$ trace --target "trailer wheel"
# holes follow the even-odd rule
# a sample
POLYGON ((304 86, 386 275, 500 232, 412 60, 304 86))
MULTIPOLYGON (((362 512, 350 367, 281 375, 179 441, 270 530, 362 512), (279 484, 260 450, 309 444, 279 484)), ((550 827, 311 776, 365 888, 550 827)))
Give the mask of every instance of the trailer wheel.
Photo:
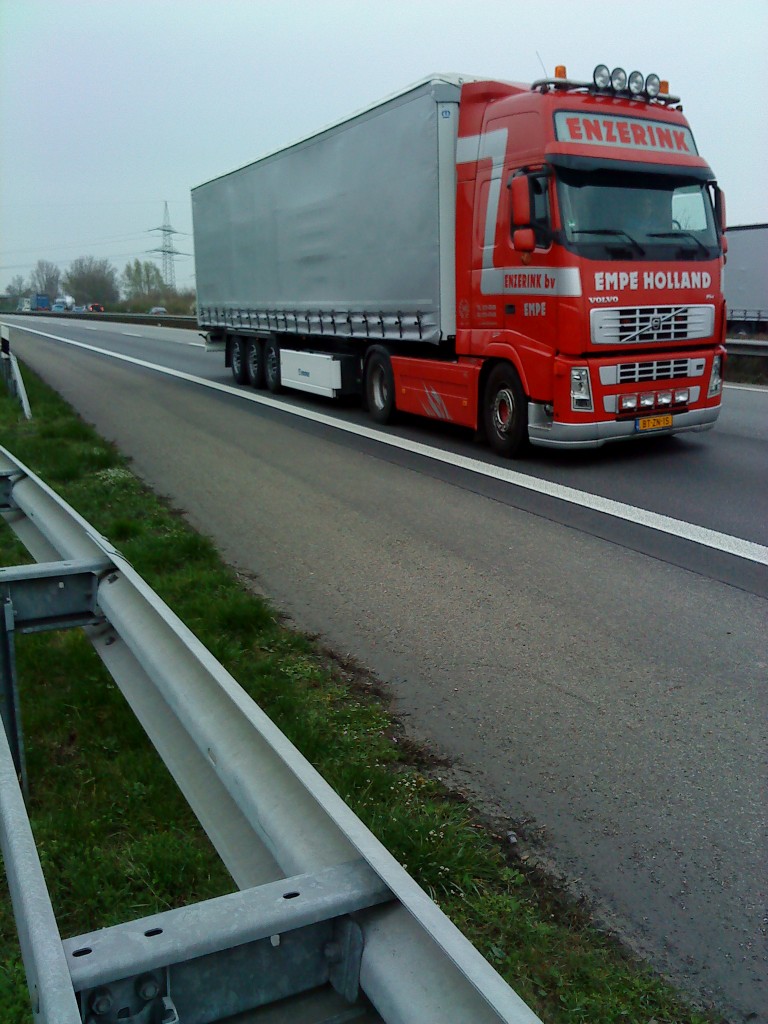
POLYGON ((245 339, 234 338, 232 342, 231 357, 231 367, 232 375, 236 383, 241 384, 246 383, 247 377, 246 370, 245 339))
POLYGON ((483 416, 486 435, 491 448, 498 454, 507 457, 515 457, 522 454, 528 442, 528 429, 527 400, 517 372, 510 363, 501 363, 493 368, 486 382, 483 405, 483 416))
POLYGON ((391 421, 395 410, 395 388, 393 371, 389 355, 385 349, 377 347, 371 351, 366 365, 365 378, 365 397, 370 416, 376 423, 385 424, 391 421))
POLYGON ((249 339, 247 343, 245 360, 247 381, 251 387, 258 389, 263 389, 265 385, 265 377, 264 354, 261 342, 257 339, 249 339))
POLYGON ((263 355, 265 382, 269 391, 273 393, 279 393, 282 389, 280 377, 280 351, 278 342, 274 338, 270 338, 264 343, 263 355))

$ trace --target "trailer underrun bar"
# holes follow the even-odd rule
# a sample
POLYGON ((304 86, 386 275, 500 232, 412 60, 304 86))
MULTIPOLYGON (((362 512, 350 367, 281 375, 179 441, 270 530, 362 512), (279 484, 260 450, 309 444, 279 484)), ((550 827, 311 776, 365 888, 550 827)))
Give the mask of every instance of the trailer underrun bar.
POLYGON ((0 683, 5 728, 0 735, 0 837, 35 1019, 40 1024, 110 1024, 159 1021, 163 1024, 213 1024, 236 1015, 239 1023, 260 1020, 259 1008, 270 1007, 270 1022, 317 1024, 343 1021, 428 1024, 535 1024, 538 1019, 245 692, 105 538, 5 449, 0 447, 0 513, 40 565, 0 569, 3 632, 0 683), (201 822, 240 891, 218 898, 61 941, 22 796, 23 752, 13 654, 15 631, 82 627, 201 822))

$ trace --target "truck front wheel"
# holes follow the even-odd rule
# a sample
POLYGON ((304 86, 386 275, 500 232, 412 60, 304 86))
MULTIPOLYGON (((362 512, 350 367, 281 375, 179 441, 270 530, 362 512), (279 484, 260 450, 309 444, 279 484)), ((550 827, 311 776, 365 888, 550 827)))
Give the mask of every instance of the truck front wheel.
POLYGON ((263 351, 265 380, 268 390, 273 393, 278 393, 282 390, 280 374, 280 351, 278 342, 274 338, 270 338, 265 342, 263 351))
POLYGON ((235 338, 232 342, 230 365, 233 378, 237 384, 241 384, 245 383, 247 379, 246 370, 246 362, 245 343, 244 339, 239 338, 235 338))
POLYGON ((501 363, 493 368, 486 383, 483 406, 484 427, 489 444, 497 454, 507 457, 515 457, 521 455, 528 442, 527 401, 517 371, 510 363, 501 363))
POLYGON ((264 354, 261 342, 257 339, 249 339, 247 343, 246 356, 245 360, 246 368, 247 380, 251 387, 258 389, 263 389, 265 385, 264 354))
POLYGON ((365 380, 365 396, 370 416, 377 423, 386 424, 392 419, 395 409, 395 388, 393 371, 389 355, 385 349, 376 346, 371 352, 366 365, 365 380))

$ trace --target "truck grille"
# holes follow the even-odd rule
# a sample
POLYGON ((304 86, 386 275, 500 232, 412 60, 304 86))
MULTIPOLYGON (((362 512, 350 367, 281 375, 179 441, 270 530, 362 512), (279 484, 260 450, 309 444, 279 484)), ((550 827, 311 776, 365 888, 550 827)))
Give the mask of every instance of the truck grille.
POLYGON ((619 364, 618 369, 618 383, 637 382, 685 378, 689 377, 689 359, 662 360, 619 364))
POLYGON ((709 305, 682 306, 619 307, 594 309, 590 312, 592 343, 604 345, 639 344, 696 340, 710 337, 714 330, 714 305, 709 305))
POLYGON ((600 366, 599 373, 601 384, 605 386, 663 380, 663 381, 686 378, 698 378, 704 375, 707 361, 701 357, 694 357, 630 362, 600 366))

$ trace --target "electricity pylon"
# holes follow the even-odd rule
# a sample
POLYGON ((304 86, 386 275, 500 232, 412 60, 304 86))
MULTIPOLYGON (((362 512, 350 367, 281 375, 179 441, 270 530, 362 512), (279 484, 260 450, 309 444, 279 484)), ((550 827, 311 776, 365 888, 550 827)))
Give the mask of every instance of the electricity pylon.
POLYGON ((170 289, 175 290, 175 258, 179 256, 188 255, 177 250, 173 243, 173 235, 182 233, 172 228, 170 222, 168 203, 167 200, 164 205, 164 218, 163 225, 149 230, 162 232, 162 244, 157 248, 148 251, 152 253, 160 253, 162 257, 162 275, 165 285, 170 289))

